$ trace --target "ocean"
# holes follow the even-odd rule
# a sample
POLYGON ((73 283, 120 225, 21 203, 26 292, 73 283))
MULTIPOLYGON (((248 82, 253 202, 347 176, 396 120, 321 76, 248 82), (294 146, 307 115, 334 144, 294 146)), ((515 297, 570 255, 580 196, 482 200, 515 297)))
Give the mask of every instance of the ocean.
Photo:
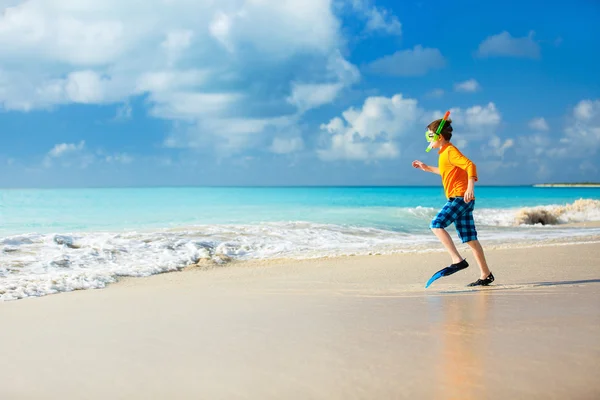
MULTIPOLYGON (((0 300, 10 300, 74 290, 101 288, 123 276, 144 276, 178 270, 197 262, 223 264, 236 260, 287 258, 297 259, 349 255, 388 254, 400 252, 439 251, 442 247, 428 229, 429 222, 445 202, 442 187, 297 187, 275 188, 249 187, 182 187, 176 188, 49 189, 0 189, 0 300)), ((476 187, 475 219, 481 242, 485 245, 513 245, 521 243, 543 243, 600 235, 600 228, 581 227, 582 222, 600 221, 600 188, 476 187)), ((456 238, 452 225, 449 232, 456 238)))

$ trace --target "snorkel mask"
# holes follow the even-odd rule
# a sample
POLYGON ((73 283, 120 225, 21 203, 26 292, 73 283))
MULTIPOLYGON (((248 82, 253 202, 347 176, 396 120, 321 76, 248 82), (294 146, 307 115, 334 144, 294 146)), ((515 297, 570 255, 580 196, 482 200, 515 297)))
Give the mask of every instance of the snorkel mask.
POLYGON ((430 152, 434 143, 439 140, 441 135, 440 134, 446 122, 450 115, 450 111, 447 111, 441 121, 436 131, 437 132, 434 132, 429 129, 425 132, 426 140, 430 143, 426 150, 426 152, 430 152))

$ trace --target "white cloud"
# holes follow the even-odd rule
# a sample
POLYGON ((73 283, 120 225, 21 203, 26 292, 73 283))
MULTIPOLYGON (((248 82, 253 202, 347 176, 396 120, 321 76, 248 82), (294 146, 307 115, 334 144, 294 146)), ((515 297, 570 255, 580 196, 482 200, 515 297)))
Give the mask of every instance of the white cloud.
POLYGON ((194 89, 200 87, 208 81, 209 77, 209 72, 205 70, 191 69, 186 70, 171 71, 167 70, 146 72, 139 76, 135 85, 135 90, 136 94, 147 93, 160 93, 180 90, 186 88, 194 89))
POLYGON ((342 113, 343 118, 336 117, 327 124, 321 125, 321 129, 325 136, 325 141, 329 144, 328 148, 318 150, 318 154, 321 159, 329 161, 342 159, 366 161, 398 157, 399 151, 396 139, 400 136, 409 132, 422 114, 422 110, 418 109, 417 100, 405 98, 400 94, 390 98, 382 97, 370 97, 365 100, 362 109, 357 110, 353 108, 349 109, 342 113))
POLYGON ((565 130, 565 137, 572 145, 571 151, 575 154, 584 152, 590 152, 595 154, 600 147, 600 99, 595 100, 582 100, 574 107, 570 123, 565 130))
MULTIPOLYGON (((65 104, 126 104, 133 96, 146 96, 150 116, 191 124, 194 134, 180 135, 177 141, 181 146, 196 147, 207 133, 223 136, 221 143, 237 144, 254 142, 239 135, 262 133, 258 127, 266 129, 271 125, 260 121, 289 118, 333 101, 348 87, 361 78, 357 68, 340 55, 345 46, 338 19, 333 12, 332 0, 306 0, 301 3, 289 0, 167 0, 151 0, 133 3, 114 0, 58 0, 50 2, 43 0, 31 0, 19 3, 0 14, 0 109, 24 111, 53 108, 65 104)), ((397 19, 383 10, 369 5, 369 29, 393 30, 398 27, 397 19)))
POLYGON ((176 64, 176 63, 182 55, 183 52, 190 47, 194 33, 192 30, 174 30, 167 33, 166 37, 160 46, 163 48, 167 55, 168 59, 167 65, 172 66, 176 64))
POLYGON ((578 103, 574 109, 574 115, 577 120, 582 121, 586 121, 595 118, 593 117, 598 115, 599 101, 583 100, 578 103))
POLYGON ((388 56, 385 56, 370 63, 367 68, 372 72, 377 73, 394 76, 421 76, 426 74, 431 70, 443 68, 446 64, 444 57, 438 49, 430 48, 423 48, 420 44, 411 49, 400 51, 388 56))
POLYGON ((508 139, 504 140, 504 141, 497 136, 493 135, 490 139, 488 143, 489 148, 493 154, 499 157, 503 157, 505 153, 509 148, 513 147, 515 143, 513 139, 508 139))
MULTIPOLYGON (((335 117, 326 124, 321 124, 322 146, 317 152, 320 158, 327 161, 342 160, 370 161, 380 159, 395 158, 400 155, 401 145, 423 144, 424 138, 422 133, 430 122, 443 116, 443 111, 429 111, 419 107, 417 100, 403 97, 400 93, 390 98, 384 97, 370 97, 366 99, 361 109, 350 108, 342 113, 342 117, 335 117)), ((456 136, 452 140, 464 147, 468 141, 481 142, 488 140, 498 127, 501 121, 501 116, 493 102, 483 106, 474 106, 466 109, 451 108, 451 116, 456 136)), ((502 152, 513 145, 512 140, 497 147, 503 147, 502 152)))
POLYGON ((301 137, 287 138, 279 137, 275 137, 270 147, 270 151, 277 154, 286 154, 295 152, 303 149, 304 143, 301 137))
POLYGON ((319 107, 332 102, 336 99, 343 89, 352 85, 360 80, 360 73, 356 67, 347 61, 337 52, 330 56, 326 68, 326 73, 323 78, 330 82, 312 83, 308 83, 292 82, 292 86, 291 95, 286 99, 288 103, 295 105, 300 113, 302 113, 310 109, 319 107))
POLYGON ((95 163, 104 162, 108 164, 130 164, 134 162, 134 157, 126 153, 110 153, 100 150, 94 152, 87 150, 85 140, 78 143, 63 143, 57 144, 48 152, 43 161, 44 168, 50 168, 56 165, 66 168, 86 168, 95 163))
POLYGON ((169 52, 177 52, 182 51, 186 49, 190 46, 194 32, 190 30, 173 30, 175 31, 168 32, 166 38, 160 45, 169 52))
POLYGON ((171 148, 203 148, 210 144, 214 146, 221 156, 229 154, 230 155, 239 153, 246 147, 253 144, 260 145, 262 142, 257 134, 267 131, 281 132, 284 131, 290 131, 296 122, 295 118, 282 117, 278 118, 250 119, 246 118, 214 118, 203 120, 183 129, 175 130, 168 136, 164 143, 165 146, 171 148), (222 135, 221 132, 227 132, 227 135, 222 135))
POLYGON ((587 99, 579 102, 571 111, 562 137, 551 137, 545 134, 538 133, 526 136, 520 138, 520 150, 523 155, 529 155, 532 153, 536 156, 535 161, 541 163, 550 161, 555 163, 557 159, 577 159, 585 161, 586 157, 595 157, 600 149, 600 99, 593 100, 587 99))
POLYGON ((214 9, 209 20, 203 24, 208 27, 207 32, 229 51, 234 51, 243 46, 251 46, 264 55, 274 58, 284 58, 299 51, 315 51, 326 54, 339 44, 339 23, 333 14, 330 0, 304 0, 300 6, 296 1, 266 0, 232 0, 215 2, 206 0, 202 2, 214 9))
POLYGON ((372 1, 366 0, 352 0, 352 6, 356 12, 360 13, 366 21, 366 32, 376 32, 380 31, 387 34, 394 35, 401 35, 402 31, 402 25, 397 17, 390 11, 372 4, 372 1))
POLYGON ((322 105, 331 103, 337 96, 343 87, 343 85, 339 83, 311 84, 306 84, 292 83, 292 94, 288 97, 287 102, 296 106, 301 110, 308 110, 322 105))
POLYGON ((454 86, 455 91, 462 92, 476 92, 480 90, 481 88, 480 84, 474 79, 470 79, 463 82, 457 83, 454 86))
POLYGON ((149 113, 154 116, 169 119, 179 119, 193 121, 207 117, 208 120, 222 115, 242 98, 242 95, 238 93, 203 93, 190 91, 188 92, 180 91, 182 92, 174 92, 156 93, 151 96, 152 101, 154 105, 149 113))
POLYGON ((78 71, 70 74, 67 80, 64 84, 64 89, 68 99, 75 103, 84 103, 88 104, 93 103, 101 103, 105 97, 104 91, 108 82, 95 72, 91 71, 78 71))
MULTIPOLYGON (((487 139, 490 135, 495 133, 501 122, 502 116, 494 103, 491 102, 484 106, 476 105, 465 109, 461 108, 450 108, 452 124, 454 129, 454 133, 459 135, 460 139, 474 141, 487 139)), ((440 111, 434 111, 430 112, 425 112, 421 122, 427 124, 436 119, 442 118, 444 112, 440 111)), ((453 140, 458 140, 458 138, 453 137, 453 140)))
POLYGON ((226 14, 219 10, 215 15, 210 23, 209 30, 211 35, 221 43, 228 51, 233 52, 234 50, 233 44, 229 37, 231 32, 232 24, 232 19, 226 14))
POLYGON ((63 143, 57 144, 48 152, 43 161, 43 166, 46 168, 51 168, 56 163, 64 167, 74 167, 85 168, 94 162, 95 157, 92 155, 85 152, 85 141, 81 141, 78 143, 63 143))
POLYGON ((499 34, 491 36, 485 39, 479 46, 477 53, 478 57, 515 57, 536 59, 540 59, 540 47, 533 37, 535 32, 531 31, 528 36, 522 37, 514 37, 509 33, 504 31, 499 34))
POLYGON ((547 124, 546 120, 542 117, 538 118, 535 118, 530 121, 528 125, 531 129, 539 131, 548 131, 549 129, 548 122, 547 124))
POLYGON ((453 119, 453 125, 462 126, 466 126, 470 131, 477 132, 483 132, 491 130, 489 129, 494 129, 501 123, 501 116, 497 108, 493 102, 491 102, 484 106, 477 105, 477 106, 470 107, 465 110, 458 108, 451 108, 451 119, 453 119))
POLYGON ((85 146, 85 141, 81 141, 81 142, 77 144, 71 143, 65 143, 57 144, 48 152, 48 156, 54 158, 58 158, 70 153, 80 152, 85 146))

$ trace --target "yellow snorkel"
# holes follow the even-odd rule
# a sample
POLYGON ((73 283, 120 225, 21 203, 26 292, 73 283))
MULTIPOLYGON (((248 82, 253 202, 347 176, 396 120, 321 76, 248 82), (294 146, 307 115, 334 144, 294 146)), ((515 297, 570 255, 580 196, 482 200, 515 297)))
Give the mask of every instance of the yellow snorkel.
POLYGON ((450 115, 450 111, 447 111, 441 121, 435 133, 428 129, 425 134, 427 140, 430 144, 426 150, 426 152, 430 152, 434 143, 439 140, 440 134, 446 122, 450 115))

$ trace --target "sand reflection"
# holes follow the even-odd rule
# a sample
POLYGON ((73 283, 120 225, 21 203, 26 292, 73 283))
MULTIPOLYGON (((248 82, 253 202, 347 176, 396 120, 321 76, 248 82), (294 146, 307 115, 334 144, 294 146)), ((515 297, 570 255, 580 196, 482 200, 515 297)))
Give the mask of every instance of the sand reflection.
POLYGON ((439 351, 439 358, 436 387, 436 399, 478 399, 485 398, 485 391, 486 359, 488 344, 488 323, 493 296, 485 291, 481 291, 466 295, 442 296, 436 298, 436 309, 438 313, 435 329, 441 331, 439 351))

